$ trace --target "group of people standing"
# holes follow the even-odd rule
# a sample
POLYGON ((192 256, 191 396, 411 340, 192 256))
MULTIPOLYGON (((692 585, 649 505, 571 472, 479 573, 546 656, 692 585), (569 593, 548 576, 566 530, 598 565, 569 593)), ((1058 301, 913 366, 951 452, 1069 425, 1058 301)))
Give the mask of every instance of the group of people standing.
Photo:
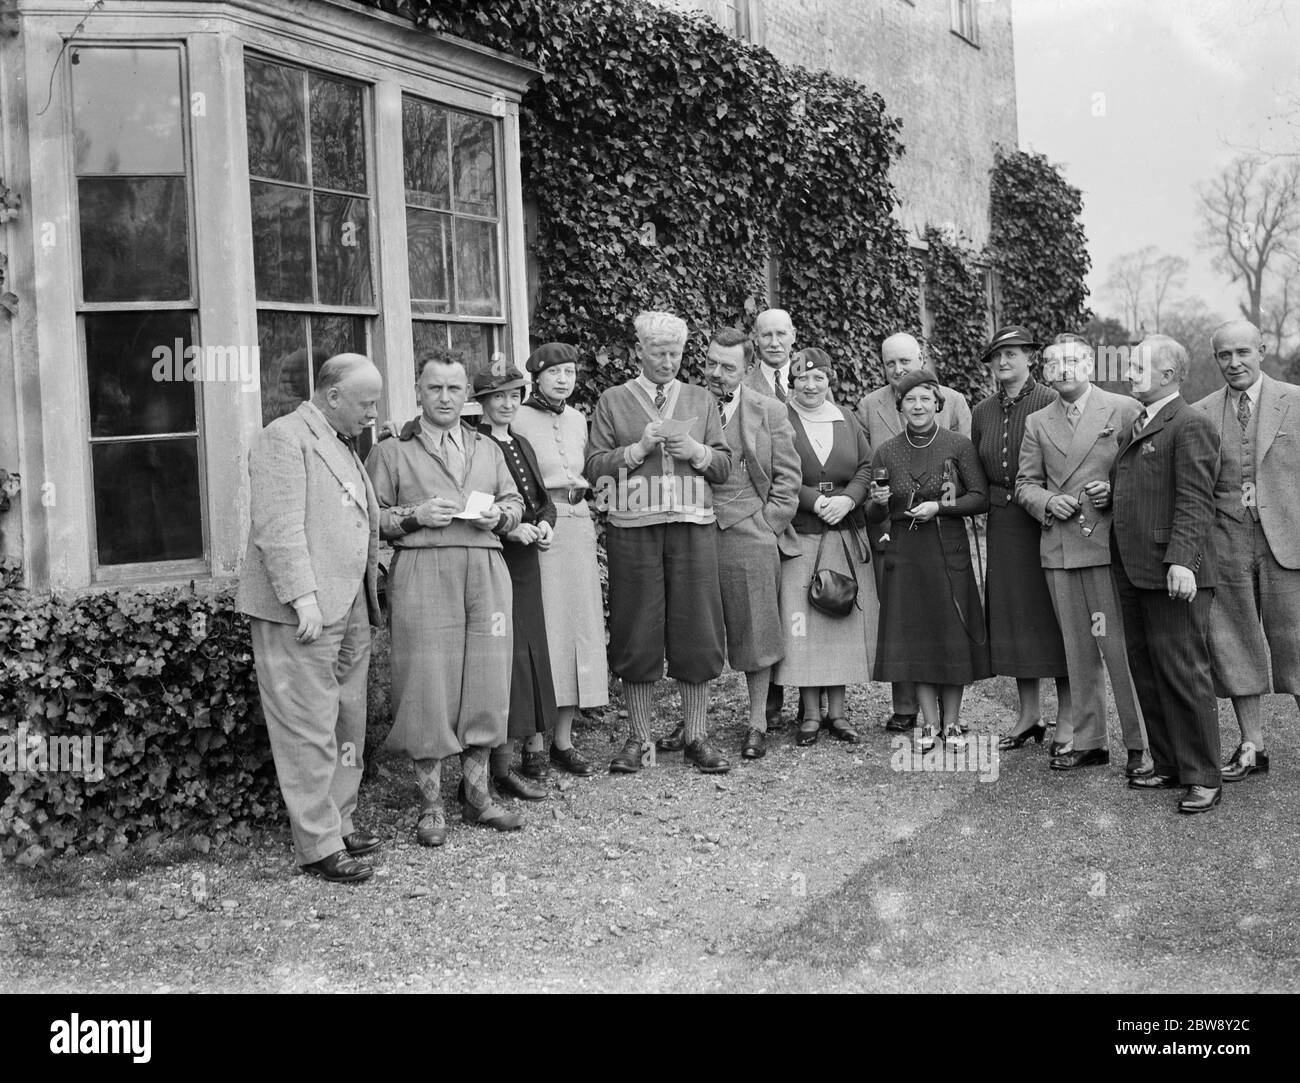
POLYGON ((546 343, 526 360, 533 387, 509 364, 470 378, 459 356, 439 350, 417 359, 418 416, 375 446, 362 467, 351 441, 375 417, 380 374, 364 356, 340 354, 322 367, 312 401, 267 427, 250 457, 252 524, 239 603, 252 619, 259 688, 300 865, 332 881, 365 880, 379 839, 352 824, 364 737, 365 687, 379 536, 395 550, 388 577, 394 722, 388 745, 411 756, 420 794, 417 840, 436 847, 448 836, 440 785, 443 760, 459 755, 464 822, 513 831, 524 822, 501 798, 544 799, 551 768, 587 776, 598 770, 571 743, 575 711, 607 704, 609 672, 621 679, 630 730, 608 771, 632 775, 672 751, 706 774, 729 771, 730 758, 708 734, 709 685, 727 664, 746 675, 749 714, 740 756, 762 759, 789 686, 798 688, 798 744, 861 740, 845 709, 845 686, 875 679, 892 683, 891 731, 913 731, 919 748, 966 743, 961 707, 965 686, 998 673, 1017 679, 1019 710, 1001 749, 1045 737, 1039 681, 1054 678, 1058 697, 1050 767, 1067 772, 1108 763, 1104 669, 1110 673, 1133 788, 1184 788, 1180 812, 1204 812, 1219 803, 1222 784, 1268 770, 1258 699, 1268 688, 1300 694, 1300 563, 1292 491, 1300 450, 1281 424, 1300 421, 1300 391, 1262 376, 1259 331, 1239 320, 1217 330, 1213 346, 1229 386, 1192 407, 1177 394, 1188 360, 1178 343, 1154 335, 1131 352, 1132 398, 1094 387, 1095 355, 1085 339, 1065 333, 1044 347, 1022 326, 999 328, 982 353, 998 389, 974 407, 936 377, 911 334, 889 335, 880 348, 887 383, 850 410, 835 402, 836 363, 819 347, 798 349, 791 315, 775 308, 759 314, 751 334, 725 327, 709 338, 703 387, 679 379, 688 326, 673 314, 647 311, 635 319, 637 376, 602 393, 590 421, 565 401, 576 387, 579 353, 569 344, 546 343), (1215 692, 1233 697, 1244 739, 1221 772, 1215 692), (654 690, 666 672, 681 696, 680 721, 654 741, 654 690), (590 496, 607 517, 609 640, 604 622, 590 496), (984 592, 965 520, 988 513, 984 592), (481 418, 461 416, 470 395, 481 404, 481 418))

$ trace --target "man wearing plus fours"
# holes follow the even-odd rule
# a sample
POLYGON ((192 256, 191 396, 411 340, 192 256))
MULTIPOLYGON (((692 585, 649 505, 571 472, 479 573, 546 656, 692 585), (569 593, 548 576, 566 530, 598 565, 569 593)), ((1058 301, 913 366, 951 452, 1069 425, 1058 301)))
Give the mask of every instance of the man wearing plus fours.
POLYGON ((380 623, 376 589, 379 511, 375 495, 351 442, 374 419, 383 379, 364 356, 343 353, 327 360, 318 372, 313 399, 264 428, 250 452, 250 532, 237 595, 238 610, 249 615, 258 685, 276 769, 288 813, 298 862, 308 871, 332 881, 355 882, 371 877, 372 867, 353 858, 378 848, 381 839, 355 828, 352 821, 363 765, 371 626, 380 623))
POLYGON ((1171 338, 1155 334, 1132 350, 1127 375, 1134 396, 1146 408, 1122 441, 1110 477, 1113 504, 1112 565, 1120 599, 1130 667, 1147 728, 1155 774, 1128 780, 1135 789, 1186 788, 1178 811, 1194 814, 1212 809, 1222 798, 1217 707, 1210 676, 1208 619, 1217 578, 1212 534, 1219 441, 1209 421, 1178 394, 1189 365, 1185 349, 1171 338))

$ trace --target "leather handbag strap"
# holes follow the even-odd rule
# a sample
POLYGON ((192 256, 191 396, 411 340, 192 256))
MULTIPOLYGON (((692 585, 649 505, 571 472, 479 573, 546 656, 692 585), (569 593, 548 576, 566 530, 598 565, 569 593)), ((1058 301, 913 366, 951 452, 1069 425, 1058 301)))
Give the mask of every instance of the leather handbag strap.
MULTIPOLYGON (((856 574, 856 570, 845 539, 843 530, 834 530, 840 537, 843 550, 850 575, 856 585, 860 585, 856 574)), ((820 569, 820 562, 827 533, 833 532, 828 528, 823 528, 821 535, 811 578, 815 579, 820 569)))

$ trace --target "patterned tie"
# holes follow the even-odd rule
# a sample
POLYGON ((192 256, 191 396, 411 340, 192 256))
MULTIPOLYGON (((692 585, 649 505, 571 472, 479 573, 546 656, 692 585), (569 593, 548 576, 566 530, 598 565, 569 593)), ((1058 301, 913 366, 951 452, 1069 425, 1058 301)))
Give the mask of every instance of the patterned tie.
POLYGON ((788 399, 788 395, 779 369, 774 372, 774 386, 776 397, 784 404, 788 399))
POLYGON ((662 385, 657 387, 654 398, 654 402, 656 409, 662 411, 666 401, 666 394, 663 389, 662 385))
POLYGON ((1137 440, 1145 427, 1146 423, 1146 415, 1144 411, 1135 422, 1132 437, 1133 442, 1137 440))
POLYGON ((1070 403, 1067 408, 1067 419, 1072 429, 1076 429, 1080 416, 1080 409, 1077 403, 1070 403))
POLYGON ((1237 414, 1237 419, 1244 431, 1248 426, 1251 415, 1251 402, 1247 393, 1243 392, 1239 394, 1237 414))

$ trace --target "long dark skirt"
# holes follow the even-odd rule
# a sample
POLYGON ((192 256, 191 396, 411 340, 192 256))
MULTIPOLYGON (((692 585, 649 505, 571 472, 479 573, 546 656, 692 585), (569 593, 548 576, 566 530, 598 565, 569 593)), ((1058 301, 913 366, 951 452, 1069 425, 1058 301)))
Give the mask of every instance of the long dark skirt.
POLYGON ((891 522, 891 540, 877 557, 882 563, 882 592, 874 679, 882 681, 908 681, 934 684, 965 685, 991 676, 987 646, 979 641, 984 639, 984 617, 972 564, 965 520, 953 517, 938 517, 911 530, 907 521, 891 522))
POLYGON ((553 730, 557 720, 557 708, 547 639, 538 551, 535 545, 521 545, 505 542, 503 552, 513 587, 513 630, 514 642, 507 735, 514 740, 553 730))
POLYGON ((987 541, 987 575, 985 597, 991 666, 995 674, 1021 678, 1066 677, 1067 671, 1064 644, 1041 563, 1040 546, 1042 526, 1018 505, 992 506, 988 516, 987 541))

